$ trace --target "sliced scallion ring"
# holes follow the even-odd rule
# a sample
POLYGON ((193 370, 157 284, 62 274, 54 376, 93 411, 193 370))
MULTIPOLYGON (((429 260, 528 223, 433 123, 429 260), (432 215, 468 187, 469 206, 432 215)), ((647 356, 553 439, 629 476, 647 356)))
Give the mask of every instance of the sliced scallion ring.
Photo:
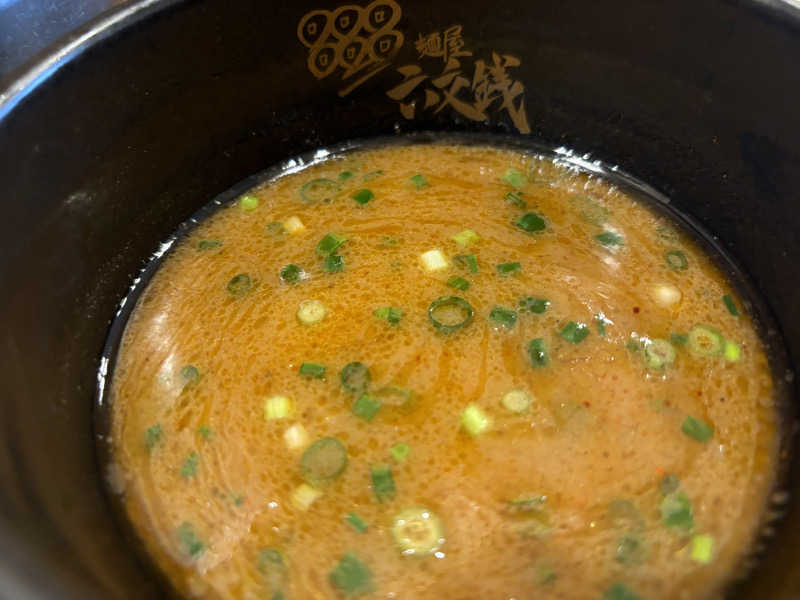
POLYGON ((470 323, 474 315, 474 311, 471 305, 467 301, 462 298, 454 296, 443 296, 433 301, 430 305, 428 311, 428 316, 430 321, 436 329, 443 333, 448 334, 454 332, 470 323))

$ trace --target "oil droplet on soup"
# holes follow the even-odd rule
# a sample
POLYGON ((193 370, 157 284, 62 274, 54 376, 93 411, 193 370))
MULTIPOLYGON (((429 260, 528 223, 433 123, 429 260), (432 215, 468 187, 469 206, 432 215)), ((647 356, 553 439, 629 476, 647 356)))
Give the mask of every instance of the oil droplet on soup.
POLYGON ((773 479, 777 430, 769 363, 749 315, 735 291, 698 247, 666 220, 607 182, 536 156, 489 148, 430 145, 387 148, 353 153, 278 179, 250 191, 198 226, 172 251, 145 290, 126 328, 112 384, 113 459, 125 480, 124 507, 148 551, 183 595, 211 599, 282 599, 355 597, 432 599, 537 598, 712 598, 732 578, 752 541, 773 479))

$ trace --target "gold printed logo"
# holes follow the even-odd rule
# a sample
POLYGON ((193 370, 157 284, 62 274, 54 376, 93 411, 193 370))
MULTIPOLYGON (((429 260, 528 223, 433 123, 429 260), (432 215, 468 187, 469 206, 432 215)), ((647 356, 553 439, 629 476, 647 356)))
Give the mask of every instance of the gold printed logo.
POLYGON ((341 78, 347 84, 338 93, 343 97, 388 66, 404 42, 404 35, 395 28, 402 15, 401 7, 393 0, 376 0, 364 8, 354 5, 342 6, 332 11, 324 10, 312 11, 303 16, 298 25, 297 32, 298 38, 309 50, 307 64, 310 71, 317 79, 324 79, 338 70, 343 71, 341 78))

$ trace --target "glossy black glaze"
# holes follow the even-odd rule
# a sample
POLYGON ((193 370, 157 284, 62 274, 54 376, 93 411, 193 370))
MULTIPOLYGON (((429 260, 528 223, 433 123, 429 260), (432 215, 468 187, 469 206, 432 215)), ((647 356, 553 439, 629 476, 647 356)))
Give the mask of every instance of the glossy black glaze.
MULTIPOLYGON (((346 140, 413 130, 512 131, 502 114, 485 125, 467 121, 446 109, 423 120, 405 121, 385 92, 400 79, 391 67, 345 98, 337 96, 339 77, 316 81, 305 67, 307 51, 295 37, 298 19, 318 4, 211 0, 143 6, 70 51, 54 68, 0 106, 0 177, 4 210, 0 225, 0 316, 2 320, 0 424, 0 598, 155 598, 159 582, 134 558, 111 514, 96 461, 91 418, 98 360, 115 307, 148 256, 186 218, 215 195, 283 158, 346 140)), ((458 3, 402 2, 405 44, 394 65, 416 60, 413 41, 418 34, 459 22, 474 52, 500 50, 522 58, 515 76, 524 82, 532 135, 546 144, 564 145, 619 166, 668 195, 677 207, 716 234, 765 296, 796 363, 800 355, 800 217, 795 200, 800 167, 800 22, 792 14, 743 2, 579 1, 510 2, 492 6, 472 0, 458 3)), ((740 597, 794 598, 800 591, 799 502, 794 502, 761 566, 737 592, 740 597)), ((791 486, 800 489, 800 473, 793 471, 791 486)))

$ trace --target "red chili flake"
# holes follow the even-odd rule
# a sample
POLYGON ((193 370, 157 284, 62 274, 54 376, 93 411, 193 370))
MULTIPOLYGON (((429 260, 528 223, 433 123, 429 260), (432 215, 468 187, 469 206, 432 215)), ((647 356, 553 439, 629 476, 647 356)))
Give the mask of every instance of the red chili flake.
POLYGON ((668 400, 667 399, 664 403, 665 406, 667 407, 671 406, 671 402, 668 400))
POLYGON ((634 314, 638 314, 640 312, 640 308, 638 306, 634 306, 636 307, 633 307, 633 312, 634 314))
POLYGON ((584 404, 587 408, 590 407, 590 402, 586 401, 584 401, 584 404))

